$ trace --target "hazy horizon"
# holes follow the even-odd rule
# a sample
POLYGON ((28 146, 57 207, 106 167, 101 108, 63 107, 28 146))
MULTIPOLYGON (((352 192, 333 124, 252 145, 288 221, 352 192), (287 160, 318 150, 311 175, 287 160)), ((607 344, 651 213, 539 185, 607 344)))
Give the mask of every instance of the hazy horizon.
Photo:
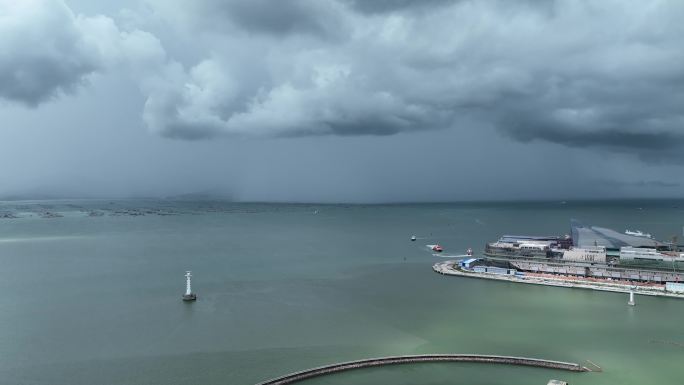
POLYGON ((227 196, 199 193, 190 193, 166 196, 122 196, 118 197, 96 196, 50 196, 46 195, 40 196, 0 196, 0 202, 39 202, 62 201, 116 201, 155 200, 207 202, 215 201, 220 202, 255 204, 334 205, 398 205, 445 204, 510 203, 545 203, 566 204, 596 202, 655 202, 684 201, 684 197, 600 197, 542 198, 530 197, 515 199, 497 198, 487 199, 434 200, 413 201, 409 200, 381 201, 325 201, 271 200, 240 200, 227 196))

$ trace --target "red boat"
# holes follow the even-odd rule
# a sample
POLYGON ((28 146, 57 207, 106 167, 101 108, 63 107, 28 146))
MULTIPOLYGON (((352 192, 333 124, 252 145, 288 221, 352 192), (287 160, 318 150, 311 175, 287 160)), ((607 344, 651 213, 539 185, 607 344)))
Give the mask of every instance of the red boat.
POLYGON ((443 250, 443 248, 439 245, 433 245, 431 249, 432 249, 432 251, 438 252, 442 252, 443 250))

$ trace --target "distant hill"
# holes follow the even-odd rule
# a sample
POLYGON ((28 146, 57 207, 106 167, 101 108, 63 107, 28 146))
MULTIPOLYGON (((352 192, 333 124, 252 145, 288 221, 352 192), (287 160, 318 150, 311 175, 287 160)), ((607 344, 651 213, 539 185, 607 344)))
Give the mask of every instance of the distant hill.
POLYGON ((213 200, 230 201, 234 201, 234 197, 230 194, 222 192, 208 191, 203 191, 199 192, 195 192, 180 194, 172 195, 163 197, 163 199, 170 200, 177 200, 198 201, 213 200))

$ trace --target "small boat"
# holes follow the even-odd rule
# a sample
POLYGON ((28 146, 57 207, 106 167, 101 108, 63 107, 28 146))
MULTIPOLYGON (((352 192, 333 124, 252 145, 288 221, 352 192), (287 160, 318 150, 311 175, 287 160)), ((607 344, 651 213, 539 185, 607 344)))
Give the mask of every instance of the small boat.
POLYGON ((428 245, 426 246, 432 250, 432 251, 437 252, 442 252, 443 250, 442 246, 438 245, 428 245))
POLYGON ((649 233, 643 233, 642 231, 638 230, 633 231, 629 230, 625 230, 624 234, 628 235, 640 237, 649 238, 653 238, 651 234, 649 233))
POLYGON ((410 237, 411 241, 416 241, 416 239, 417 239, 415 235, 414 235, 410 237))
POLYGON ((466 252, 466 253, 468 256, 472 256, 473 253, 472 248, 468 248, 466 252))

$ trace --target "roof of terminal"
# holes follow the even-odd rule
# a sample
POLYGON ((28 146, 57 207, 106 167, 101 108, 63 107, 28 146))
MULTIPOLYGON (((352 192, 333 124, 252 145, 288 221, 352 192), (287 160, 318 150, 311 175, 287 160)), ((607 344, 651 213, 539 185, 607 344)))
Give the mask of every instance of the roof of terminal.
POLYGON ((561 238, 562 237, 556 236, 539 236, 517 235, 504 235, 500 238, 502 239, 521 240, 531 240, 546 241, 557 240, 561 238))
POLYGON ((574 247, 604 246, 607 248, 618 249, 623 246, 642 247, 651 247, 664 245, 664 243, 650 238, 636 236, 624 234, 611 229, 594 226, 586 226, 575 220, 571 220, 572 236, 574 247))

